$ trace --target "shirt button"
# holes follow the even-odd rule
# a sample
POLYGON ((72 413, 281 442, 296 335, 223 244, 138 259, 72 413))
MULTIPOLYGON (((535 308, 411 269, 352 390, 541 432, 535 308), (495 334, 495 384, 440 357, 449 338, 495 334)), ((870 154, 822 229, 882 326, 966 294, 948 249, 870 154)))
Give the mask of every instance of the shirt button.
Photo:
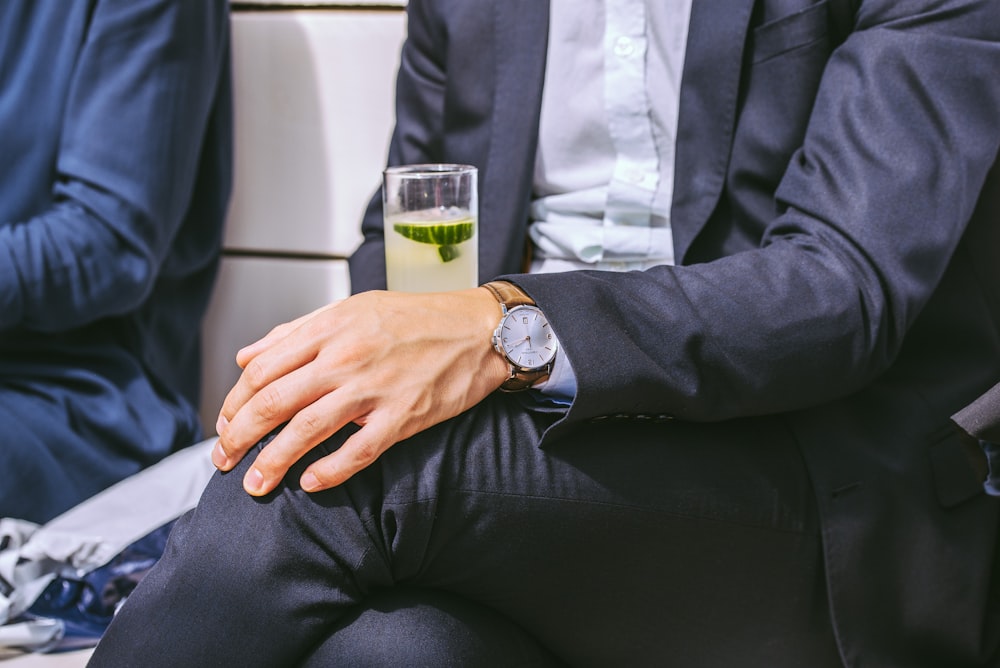
POLYGON ((632 55, 636 49, 632 40, 626 36, 621 36, 616 39, 613 50, 616 55, 622 58, 626 58, 632 55))
POLYGON ((627 168, 624 174, 625 179, 634 184, 641 184, 645 179, 645 175, 642 170, 635 168, 627 168))

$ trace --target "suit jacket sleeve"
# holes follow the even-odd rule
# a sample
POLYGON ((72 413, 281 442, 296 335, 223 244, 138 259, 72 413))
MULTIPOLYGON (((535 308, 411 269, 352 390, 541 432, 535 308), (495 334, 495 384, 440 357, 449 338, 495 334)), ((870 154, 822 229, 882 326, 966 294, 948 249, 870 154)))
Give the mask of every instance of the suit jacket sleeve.
POLYGON ((887 369, 900 352, 906 334, 937 287, 968 222, 1000 143, 1000 77, 1000 7, 997 2, 950 2, 948 11, 938 2, 899 3, 894 0, 861 2, 853 31, 826 64, 803 143, 793 156, 775 196, 780 211, 767 227, 759 247, 700 264, 621 274, 596 272, 512 277, 544 308, 577 375, 580 389, 565 423, 616 413, 668 414, 687 419, 714 420, 787 411, 822 403, 858 390, 887 369))
POLYGON ((953 417, 954 422, 967 434, 981 440, 1000 444, 1000 382, 974 402, 957 413, 953 417))

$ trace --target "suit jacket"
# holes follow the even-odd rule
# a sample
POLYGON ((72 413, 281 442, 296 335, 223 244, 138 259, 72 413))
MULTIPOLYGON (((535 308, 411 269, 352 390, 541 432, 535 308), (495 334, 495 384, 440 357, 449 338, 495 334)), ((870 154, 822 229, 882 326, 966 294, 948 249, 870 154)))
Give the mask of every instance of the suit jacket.
MULTIPOLYGON (((540 0, 409 0, 409 29, 397 82, 397 117, 389 163, 460 162, 480 167, 480 267, 483 281, 506 273, 543 307, 579 380, 578 394, 568 412, 546 432, 541 447, 572 447, 573 431, 594 419, 665 415, 692 421, 742 419, 780 421, 799 446, 813 483, 821 521, 831 613, 844 663, 849 666, 978 666, 997 656, 998 611, 991 583, 998 524, 998 503, 982 494, 982 461, 964 449, 948 418, 1000 378, 1000 277, 996 273, 1000 176, 992 172, 1000 139, 1000 0, 706 0, 694 2, 681 95, 672 222, 678 265, 637 273, 577 272, 548 275, 518 275, 524 245, 546 52, 547 3, 540 0)), ((364 242, 350 261, 354 291, 385 286, 380 202, 376 196, 363 221, 364 242)))

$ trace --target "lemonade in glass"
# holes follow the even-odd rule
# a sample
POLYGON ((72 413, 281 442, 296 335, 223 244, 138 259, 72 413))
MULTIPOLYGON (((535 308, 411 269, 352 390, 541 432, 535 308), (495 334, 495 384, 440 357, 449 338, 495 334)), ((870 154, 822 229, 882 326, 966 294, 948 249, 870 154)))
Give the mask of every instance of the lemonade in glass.
POLYGON ((388 290, 418 292, 446 291, 476 287, 478 283, 478 219, 477 169, 469 165, 429 164, 392 167, 385 170, 383 189, 385 250, 388 290))

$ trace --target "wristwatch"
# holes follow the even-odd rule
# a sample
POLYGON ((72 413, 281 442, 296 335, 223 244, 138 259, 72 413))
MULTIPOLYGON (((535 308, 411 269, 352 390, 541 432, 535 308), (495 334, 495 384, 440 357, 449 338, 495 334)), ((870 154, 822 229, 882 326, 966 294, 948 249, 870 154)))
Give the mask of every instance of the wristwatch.
POLYGON ((504 391, 512 392, 525 390, 549 377, 558 347, 558 341, 542 311, 527 294, 511 283, 504 281, 493 281, 483 285, 497 298, 501 308, 501 318, 492 338, 492 344, 508 363, 510 370, 509 377, 499 388, 504 391))

